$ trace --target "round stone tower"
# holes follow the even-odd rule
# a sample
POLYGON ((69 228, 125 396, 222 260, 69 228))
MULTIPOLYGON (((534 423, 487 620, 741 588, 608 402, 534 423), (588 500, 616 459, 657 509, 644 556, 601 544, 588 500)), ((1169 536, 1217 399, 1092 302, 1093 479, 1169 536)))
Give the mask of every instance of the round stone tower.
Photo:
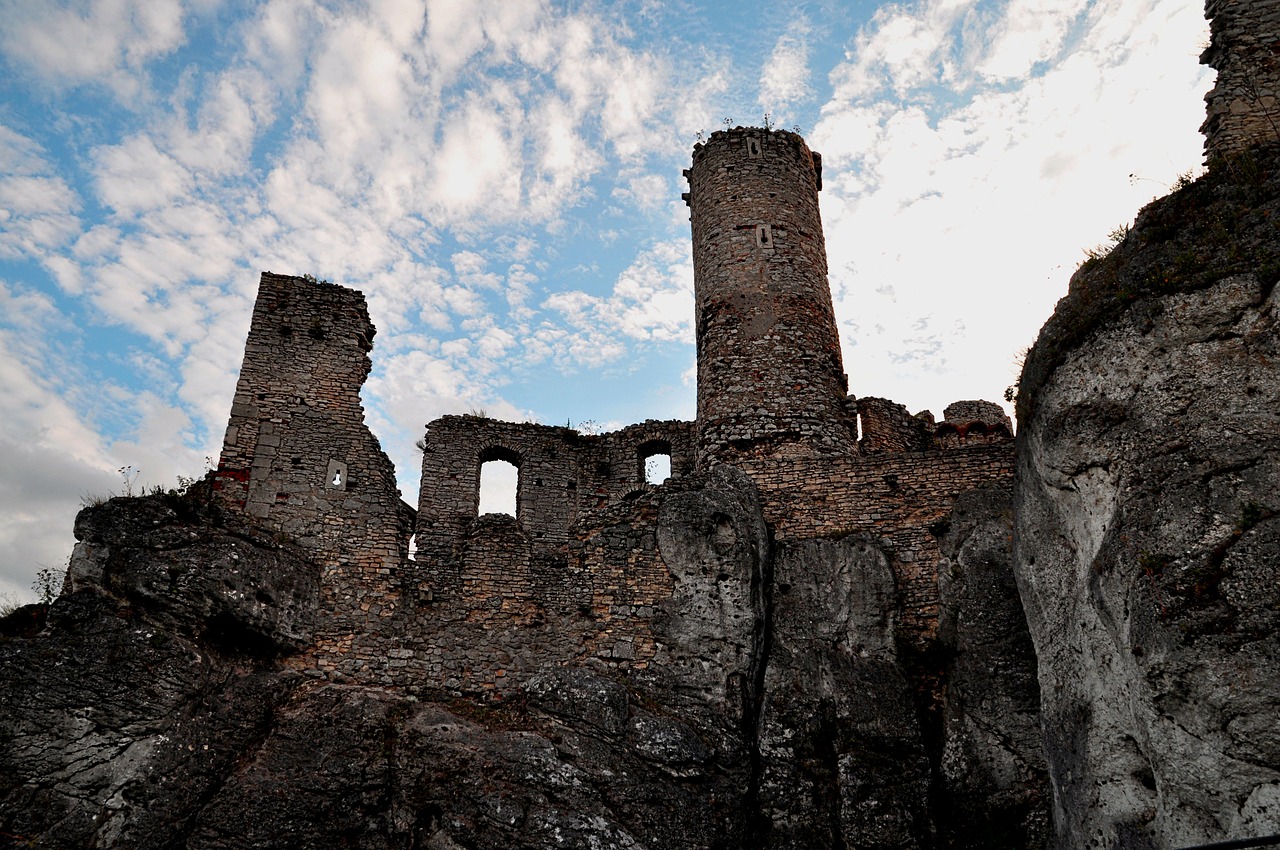
POLYGON ((701 465, 764 458, 848 455, 857 453, 855 418, 846 404, 847 388, 827 277, 827 262, 817 194, 821 186, 821 155, 812 152, 800 136, 785 131, 749 128, 715 132, 705 144, 696 144, 688 177, 693 241, 698 371, 697 419, 701 465))

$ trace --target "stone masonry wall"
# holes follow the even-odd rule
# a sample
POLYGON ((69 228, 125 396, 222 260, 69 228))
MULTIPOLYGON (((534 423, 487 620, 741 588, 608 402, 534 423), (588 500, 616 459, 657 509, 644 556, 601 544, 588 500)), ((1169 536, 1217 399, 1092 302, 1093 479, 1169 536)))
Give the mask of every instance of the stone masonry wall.
MULTIPOLYGON (((390 681, 460 692, 501 692, 544 665, 587 662, 619 669, 642 669, 665 651, 653 623, 672 599, 674 565, 665 563, 655 544, 657 511, 674 495, 700 486, 701 475, 689 475, 693 443, 690 423, 651 422, 603 436, 584 436, 566 429, 466 417, 446 417, 431 424, 426 445, 416 561, 410 568, 416 582, 417 611, 398 640, 390 681), (479 464, 496 452, 520 460, 520 519, 499 515, 476 516, 479 464), (660 488, 639 485, 638 447, 662 440, 672 447, 674 477, 660 488)), ((923 649, 936 633, 938 533, 958 494, 978 487, 1008 485, 1014 460, 1011 439, 940 451, 887 451, 869 457, 766 459, 738 464, 759 490, 764 517, 779 541, 870 535, 884 547, 895 575, 903 632, 912 644, 923 649)))
POLYGON ((670 454, 673 477, 690 473, 694 466, 693 423, 651 420, 604 435, 584 435, 572 429, 465 416, 446 416, 429 423, 425 440, 417 528, 419 584, 437 594, 454 592, 468 567, 457 551, 458 541, 467 538, 478 514, 481 465, 490 459, 511 462, 518 468, 516 516, 531 555, 543 558, 560 558, 581 513, 598 510, 630 493, 645 489, 644 460, 654 454, 670 454))
POLYGON ((945 449, 1011 440, 1013 436, 1012 424, 1008 416, 1000 406, 992 402, 983 400, 956 401, 944 409, 944 420, 935 426, 933 447, 945 449))
POLYGON ((406 556, 411 513, 399 498, 392 465, 365 424, 359 391, 370 368, 369 353, 375 332, 361 293, 336 285, 267 272, 262 275, 224 444, 213 484, 222 504, 252 517, 313 552, 322 569, 321 590, 322 619, 317 640, 320 655, 341 652, 394 612, 399 602, 398 572, 406 556))
POLYGON ((397 638, 390 678, 412 686, 459 692, 495 692, 546 665, 591 659, 606 665, 644 668, 655 651, 649 625, 656 601, 671 595, 671 578, 657 554, 653 525, 662 493, 694 471, 694 423, 652 420, 603 435, 583 435, 572 429, 467 416, 445 416, 429 424, 425 441, 417 530, 418 551, 405 573, 406 586, 412 585, 418 611, 397 638), (516 517, 478 514, 481 465, 490 459, 512 462, 518 469, 516 517), (665 488, 645 484, 644 461, 653 454, 670 455, 672 478, 665 488))
POLYGON ((658 552, 656 530, 658 509, 664 494, 697 484, 687 479, 673 479, 667 485, 642 489, 601 511, 591 513, 569 531, 563 544, 553 548, 536 545, 517 519, 504 514, 487 514, 472 520, 455 543, 452 581, 435 581, 434 561, 420 550, 414 568, 422 571, 424 591, 416 595, 413 615, 405 618, 399 631, 378 636, 390 661, 375 677, 381 683, 405 686, 413 691, 499 695, 541 669, 568 663, 622 671, 646 668, 658 652, 653 627, 659 604, 671 598, 674 580, 658 552))
POLYGON ((854 416, 846 403, 847 386, 827 279, 827 260, 817 197, 820 181, 820 160, 796 134, 752 127, 714 133, 706 143, 695 146, 692 168, 687 172, 692 224, 698 357, 698 413, 700 462, 731 461, 740 456, 836 456, 856 454, 854 416))
POLYGON ((1011 485, 1014 462, 1014 441, 1008 439, 947 450, 889 453, 857 458, 798 461, 787 464, 748 463, 741 466, 760 490, 766 518, 779 541, 840 537, 865 533, 881 540, 897 579, 902 631, 914 645, 922 649, 936 633, 938 608, 937 566, 940 556, 937 537, 958 495, 978 487, 1011 485))
POLYGON ((1199 59, 1217 71, 1215 86, 1206 96, 1207 116, 1201 130, 1205 135, 1205 149, 1207 158, 1230 157, 1258 144, 1280 144, 1280 42, 1275 33, 1280 32, 1280 3, 1275 0, 1206 0, 1206 15, 1210 20, 1210 43, 1199 59))
POLYGON ((856 403, 861 433, 859 448, 863 454, 874 454, 886 452, 922 451, 932 447, 933 424, 910 414, 904 406, 886 399, 871 397, 857 398, 856 403))

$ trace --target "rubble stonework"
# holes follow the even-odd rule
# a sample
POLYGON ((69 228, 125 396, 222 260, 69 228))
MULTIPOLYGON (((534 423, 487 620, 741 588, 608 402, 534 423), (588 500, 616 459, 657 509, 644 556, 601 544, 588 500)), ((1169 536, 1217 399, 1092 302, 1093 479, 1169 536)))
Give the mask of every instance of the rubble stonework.
POLYGON ((782 131, 739 128, 715 133, 694 148, 692 168, 687 171, 693 245, 698 371, 698 424, 702 463, 731 462, 738 456, 836 456, 856 453, 854 417, 846 402, 847 386, 828 283, 826 253, 818 202, 822 163, 798 135, 782 131))
POLYGON ((1275 0, 1207 0, 1205 13, 1210 22, 1210 42, 1199 59, 1210 66, 1217 72, 1215 85, 1206 96, 1207 115, 1201 129, 1205 136, 1205 148, 1208 159, 1238 155, 1256 145, 1280 145, 1280 38, 1280 3, 1275 0))
POLYGON ((323 569, 322 608, 329 615, 318 631, 318 647, 347 645, 357 636, 377 628, 368 619, 391 616, 398 602, 397 574, 407 559, 412 511, 399 497, 393 466, 364 422, 359 391, 370 369, 369 355, 375 331, 361 293, 333 284, 267 272, 262 274, 214 487, 219 499, 313 552, 323 569))

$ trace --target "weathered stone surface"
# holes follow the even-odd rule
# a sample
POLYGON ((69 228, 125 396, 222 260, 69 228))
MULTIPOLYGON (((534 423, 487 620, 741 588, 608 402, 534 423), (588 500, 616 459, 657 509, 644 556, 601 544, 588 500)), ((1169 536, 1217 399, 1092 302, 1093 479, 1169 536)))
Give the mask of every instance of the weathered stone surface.
POLYGON ((759 728, 760 805, 769 848, 845 847, 850 848, 933 847, 933 827, 928 813, 929 765, 906 679, 896 660, 894 637, 896 598, 893 573, 876 540, 850 536, 840 541, 813 540, 782 545, 775 564, 772 633, 759 728))
POLYGON ((83 511, 76 528, 81 539, 68 589, 52 604, 43 633, 0 640, 0 833, 33 847, 169 847, 184 834, 203 801, 220 787, 245 748, 267 733, 273 709, 303 678, 268 661, 296 643, 310 613, 287 605, 285 599, 314 600, 315 567, 273 544, 184 521, 163 498, 117 500, 83 511), (268 604, 245 593, 256 586, 272 596, 268 604))
MULTIPOLYGON (((0 830, 36 847, 203 848, 353 846, 372 848, 709 848, 934 846, 929 801, 938 794, 928 769, 941 755, 927 752, 893 634, 898 602, 892 570, 876 539, 859 536, 771 545, 757 490, 741 471, 722 466, 667 493, 643 538, 670 573, 673 590, 653 614, 654 662, 625 674, 593 658, 536 672, 504 693, 504 700, 325 682, 310 667, 304 639, 318 611, 317 567, 289 547, 199 503, 164 497, 119 499, 83 512, 76 526, 81 540, 67 589, 52 607, 43 631, 34 632, 25 610, 0 643, 0 830)), ((630 529, 634 513, 620 510, 614 521, 630 529)))
POLYGON ((1011 553, 1013 518, 1010 490, 989 489, 969 492, 958 499, 940 543, 944 556, 939 569, 941 610, 938 640, 946 663, 939 771, 942 781, 937 818, 955 848, 1047 848, 1052 836, 1046 764, 1041 739, 1036 658, 1014 578, 1011 553))
POLYGON ((1270 803, 1280 785, 1280 755, 1275 730, 1280 711, 1280 638, 1277 634, 1280 450, 1276 267, 1263 259, 1275 255, 1276 173, 1272 162, 1247 185, 1233 185, 1221 171, 1147 209, 1116 256, 1084 268, 1028 361, 1034 392, 1020 406, 1015 564, 1039 661, 1048 760, 1055 791, 1055 820, 1061 847, 1170 847, 1280 832, 1280 813, 1270 803), (1075 327, 1064 317, 1088 315, 1074 306, 1084 292, 1102 293, 1118 309, 1075 327), (1164 292, 1138 289, 1118 299, 1109 288, 1154 269, 1165 268, 1164 292), (1220 262, 1174 270, 1160 259, 1170 246, 1220 262), (1213 221, 1236 222, 1229 246, 1213 221))
POLYGON ((755 487, 740 471, 726 465, 713 468, 705 488, 673 494, 662 503, 657 531, 658 549, 675 585, 671 596, 659 605, 653 630, 661 648, 655 660, 672 701, 698 713, 706 709, 729 721, 722 727, 722 746, 741 749, 743 733, 753 722, 765 638, 766 618, 765 586, 770 562, 769 539, 755 487))
POLYGON ((77 544, 68 567, 68 590, 102 590, 145 610, 148 621, 175 627, 191 636, 194 628, 210 630, 204 637, 223 640, 241 651, 256 646, 261 652, 276 653, 300 649, 311 640, 319 605, 319 569, 295 550, 246 528, 210 533, 200 522, 223 522, 223 518, 209 511, 198 517, 193 499, 159 497, 134 500, 117 498, 82 511, 76 521, 77 544))

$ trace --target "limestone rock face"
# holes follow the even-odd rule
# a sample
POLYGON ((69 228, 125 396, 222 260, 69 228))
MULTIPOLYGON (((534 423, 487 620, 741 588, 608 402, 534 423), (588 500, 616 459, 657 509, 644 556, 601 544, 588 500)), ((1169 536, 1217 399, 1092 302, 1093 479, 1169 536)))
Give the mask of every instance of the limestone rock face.
POLYGON ((1011 539, 1013 526, 1012 495, 1008 490, 984 489, 963 494, 957 502, 940 543, 944 558, 939 567, 940 617, 939 639, 947 664, 945 678, 947 685, 942 717, 940 770, 947 810, 941 816, 954 837, 954 846, 974 848, 1049 848, 1051 833, 1047 771, 1041 738, 1036 660, 1016 584, 1012 564, 1011 539))
POLYGON ((300 644, 316 611, 316 568, 308 561, 245 528, 212 528, 181 514, 160 498, 116 500, 82 512, 76 528, 81 539, 72 561, 67 589, 52 605, 43 634, 10 637, 0 647, 0 833, 35 847, 170 847, 185 835, 194 814, 224 783, 243 753, 269 732, 275 711, 303 678, 274 661, 300 644))
MULTIPOLYGON (((1217 205, 1188 218, 1180 231, 1170 230, 1162 204, 1144 214, 1117 258, 1076 275, 1073 299, 1105 273, 1120 284, 1163 268, 1163 293, 1122 296, 1109 318, 1074 336, 1052 321, 1037 346, 1054 350, 1028 359, 1032 395, 1020 408, 1015 548, 1018 578, 1037 652, 1046 745, 1054 790, 1059 847, 1169 847, 1280 833, 1280 634, 1280 517, 1280 385, 1275 269, 1261 258, 1274 255, 1274 226, 1255 212, 1234 215, 1235 273, 1182 281, 1158 254, 1169 245, 1210 258, 1218 249, 1205 222, 1225 220, 1232 209, 1217 205)), ((1249 186, 1251 204, 1272 208, 1260 186, 1249 186)))
POLYGON ((773 848, 834 847, 875 848, 933 846, 933 829, 928 810, 929 764, 905 674, 897 662, 893 636, 895 603, 894 577, 887 559, 875 540, 851 536, 839 541, 806 541, 782 545, 777 557, 771 646, 760 726, 760 806, 773 827, 766 846, 773 848))

